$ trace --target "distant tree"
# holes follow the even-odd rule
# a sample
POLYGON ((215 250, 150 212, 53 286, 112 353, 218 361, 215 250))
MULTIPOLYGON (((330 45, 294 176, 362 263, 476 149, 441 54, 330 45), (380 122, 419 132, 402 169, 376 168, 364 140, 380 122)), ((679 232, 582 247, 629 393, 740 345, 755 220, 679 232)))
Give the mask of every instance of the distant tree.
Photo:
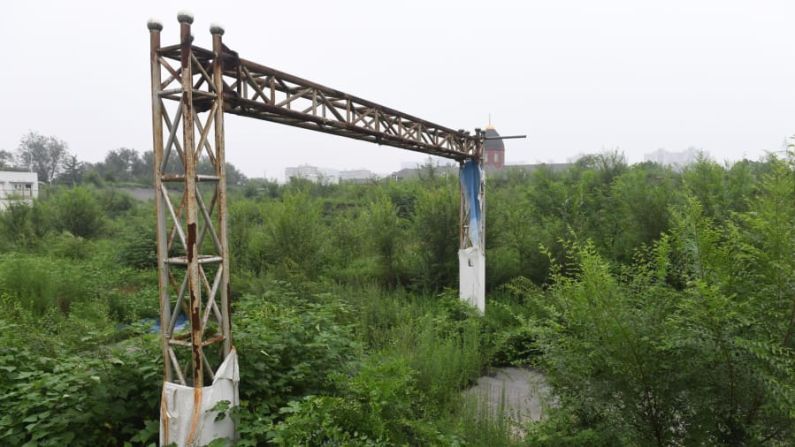
POLYGON ((618 149, 614 149, 596 154, 592 154, 584 155, 575 162, 575 165, 587 169, 592 169, 599 173, 603 178, 603 183, 609 183, 614 178, 627 170, 627 162, 623 153, 618 149))
POLYGON ((227 162, 225 165, 226 176, 228 185, 240 185, 246 182, 247 177, 233 165, 227 162))
POLYGON ((105 179, 112 181, 130 181, 143 173, 144 163, 136 150, 128 148, 120 148, 111 151, 107 154, 101 168, 99 169, 105 179))
POLYGON ((154 151, 146 151, 142 153, 141 160, 141 164, 136 175, 136 181, 150 185, 153 183, 154 169, 154 151))
MULTIPOLYGON (((226 183, 229 185, 239 185, 245 182, 246 176, 239 171, 235 166, 227 162, 225 165, 226 183)), ((215 169, 213 164, 205 157, 200 160, 197 170, 199 174, 208 175, 215 175, 215 169)))
POLYGON ((79 161, 75 155, 71 155, 66 157, 63 163, 63 173, 59 178, 63 182, 74 186, 82 182, 82 178, 85 171, 85 163, 79 161))
POLYGON ((29 167, 37 173, 40 180, 50 184, 61 170, 63 162, 68 155, 67 144, 53 136, 45 136, 34 132, 30 132, 22 137, 17 153, 18 164, 24 167, 29 167))
POLYGON ((423 163, 424 164, 418 166, 417 172, 420 179, 424 182, 429 184, 433 184, 439 176, 439 171, 438 166, 434 164, 434 160, 429 156, 423 163))
POLYGON ((4 150, 0 150, 0 169, 10 169, 15 167, 14 158, 14 154, 9 151, 4 150))

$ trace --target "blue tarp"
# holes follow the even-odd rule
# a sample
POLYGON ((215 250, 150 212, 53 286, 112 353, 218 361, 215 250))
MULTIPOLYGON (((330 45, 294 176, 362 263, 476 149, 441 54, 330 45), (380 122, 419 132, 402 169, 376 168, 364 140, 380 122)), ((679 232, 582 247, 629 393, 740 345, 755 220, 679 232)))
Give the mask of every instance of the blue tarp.
POLYGON ((469 228, 468 235, 473 247, 479 246, 480 237, 479 233, 481 216, 481 207, 479 202, 482 172, 478 162, 472 160, 466 160, 460 169, 460 177, 461 187, 464 194, 466 205, 469 215, 469 228))
MULTIPOLYGON (((174 331, 180 331, 184 329, 189 328, 189 323, 187 318, 184 313, 180 313, 176 319, 174 331)), ((151 324, 150 333, 160 333, 160 323, 159 319, 146 319, 141 321, 146 323, 151 324)))

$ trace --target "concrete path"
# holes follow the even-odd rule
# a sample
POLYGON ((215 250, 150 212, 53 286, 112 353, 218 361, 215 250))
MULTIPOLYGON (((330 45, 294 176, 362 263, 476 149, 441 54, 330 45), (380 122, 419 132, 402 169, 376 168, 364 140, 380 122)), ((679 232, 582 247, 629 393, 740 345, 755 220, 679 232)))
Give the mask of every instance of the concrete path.
POLYGON ((531 369, 515 367, 506 367, 504 368, 495 368, 491 375, 480 377, 475 385, 464 393, 468 396, 474 396, 480 405, 487 406, 492 415, 497 415, 502 408, 505 415, 520 426, 527 422, 536 421, 543 419, 547 408, 555 404, 551 394, 551 389, 542 374, 531 369))

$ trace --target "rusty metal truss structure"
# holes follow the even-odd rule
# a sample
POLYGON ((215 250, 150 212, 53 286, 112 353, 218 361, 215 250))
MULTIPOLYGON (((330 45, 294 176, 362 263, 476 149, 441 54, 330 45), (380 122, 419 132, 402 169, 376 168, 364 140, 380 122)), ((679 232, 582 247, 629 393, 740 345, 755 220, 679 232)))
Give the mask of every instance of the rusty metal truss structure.
MULTIPOLYGON (((157 222, 157 250, 159 279, 160 321, 165 380, 201 388, 206 378, 212 380, 217 367, 232 348, 226 176, 225 171, 224 114, 228 113, 317 131, 452 159, 462 162, 469 159, 482 160, 484 134, 479 128, 472 134, 462 130, 454 130, 310 81, 243 59, 222 43, 223 28, 211 26, 212 50, 195 46, 191 32, 192 16, 180 14, 180 43, 161 47, 162 24, 149 22, 150 40, 151 91, 157 222), (180 329, 181 315, 190 323, 186 329, 180 329)), ((461 221, 461 243, 463 248, 466 216, 462 206, 461 221)))

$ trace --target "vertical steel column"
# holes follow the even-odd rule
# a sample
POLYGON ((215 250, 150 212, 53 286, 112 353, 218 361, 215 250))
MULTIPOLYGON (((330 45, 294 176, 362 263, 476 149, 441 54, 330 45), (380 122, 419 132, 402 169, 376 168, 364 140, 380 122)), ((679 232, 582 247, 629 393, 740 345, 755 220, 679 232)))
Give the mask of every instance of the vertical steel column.
POLYGON ((183 124, 183 136, 185 205, 187 282, 189 298, 189 317, 191 329, 191 361, 193 377, 192 387, 199 388, 203 386, 203 369, 201 301, 201 281, 199 271, 199 254, 197 240, 198 212, 196 180, 197 156, 195 149, 194 132, 195 111, 193 100, 193 71, 191 26, 193 19, 189 14, 180 14, 178 18, 180 25, 180 53, 182 88, 181 99, 181 105, 183 124))
POLYGON ((215 115, 214 124, 216 173, 218 177, 217 190, 218 218, 221 264, 221 281, 220 288, 222 323, 221 331, 224 337, 223 346, 223 356, 228 355, 232 348, 231 325, 230 317, 231 311, 230 294, 230 283, 228 239, 228 226, 226 178, 225 165, 224 105, 223 58, 223 49, 222 36, 224 32, 223 28, 214 24, 210 29, 213 40, 213 82, 215 93, 215 115))
POLYGON ((154 163, 155 205, 157 220, 156 229, 157 257, 160 315, 161 338, 164 366, 164 381, 173 381, 173 376, 169 354, 169 336, 171 312, 168 285, 169 274, 167 261, 168 253, 166 211, 163 201, 162 178, 161 166, 164 157, 163 136, 163 105, 159 95, 161 88, 161 66, 158 53, 161 42, 160 33, 163 27, 159 22, 149 21, 147 25, 150 32, 151 97, 152 107, 153 145, 154 163))

